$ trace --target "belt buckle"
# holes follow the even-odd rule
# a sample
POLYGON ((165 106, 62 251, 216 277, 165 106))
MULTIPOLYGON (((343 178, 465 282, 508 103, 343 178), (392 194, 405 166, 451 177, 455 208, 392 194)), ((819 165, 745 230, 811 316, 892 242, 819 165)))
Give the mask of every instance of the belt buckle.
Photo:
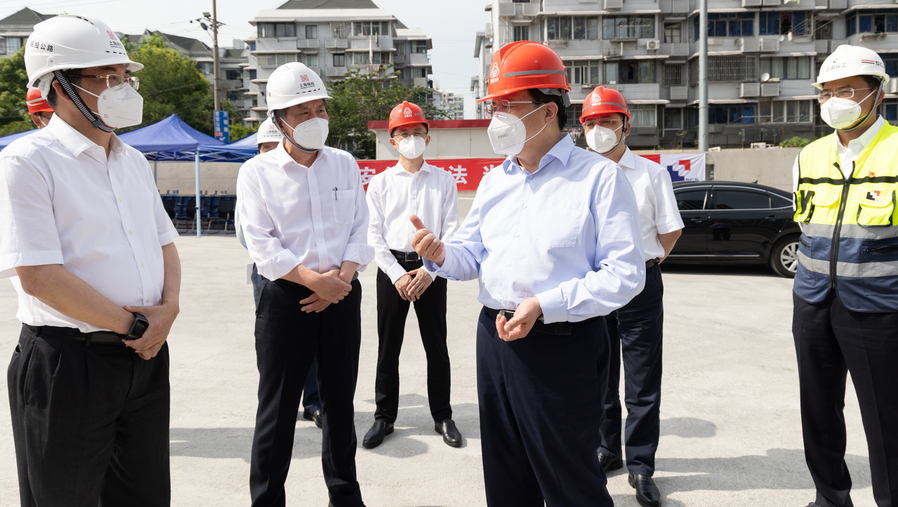
POLYGON ((420 257, 417 252, 405 252, 405 261, 408 262, 416 262, 420 260, 420 257))

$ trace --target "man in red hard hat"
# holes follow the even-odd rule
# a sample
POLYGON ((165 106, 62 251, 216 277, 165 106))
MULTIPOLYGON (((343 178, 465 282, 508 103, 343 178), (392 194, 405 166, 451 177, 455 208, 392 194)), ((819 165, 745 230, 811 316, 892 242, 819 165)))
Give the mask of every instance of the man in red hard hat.
POLYGON ((28 112, 35 126, 39 129, 46 127, 50 120, 54 112, 53 108, 49 104, 42 96, 40 90, 36 88, 31 88, 27 90, 26 101, 28 112))
POLYGON ((378 354, 375 390, 376 409, 374 424, 363 440, 363 447, 373 448, 379 445, 387 434, 392 433, 399 406, 399 359, 409 306, 413 302, 427 359, 427 380, 429 404, 435 430, 450 447, 462 446, 462 437, 453 420, 450 402, 450 363, 447 344, 447 284, 445 278, 425 269, 420 257, 410 245, 416 229, 407 221, 410 213, 424 217, 441 239, 448 239, 458 229, 457 188, 454 177, 446 171, 425 162, 424 151, 430 140, 428 123, 421 108, 414 103, 402 102, 393 109, 389 117, 390 144, 399 152, 398 164, 371 178, 366 195, 369 212, 368 241, 375 250, 375 260, 378 266, 377 284, 378 354))
POLYGON ((623 467, 621 436, 621 407, 619 389, 621 357, 622 353, 626 380, 625 398, 628 411, 626 427, 626 458, 630 485, 635 488, 638 503, 644 507, 658 507, 661 503, 661 495, 652 477, 655 469, 655 454, 659 442, 662 363, 663 291, 660 263, 669 254, 680 235, 683 224, 676 202, 669 173, 659 164, 632 153, 624 142, 631 129, 629 110, 625 98, 616 90, 599 86, 586 97, 580 119, 585 131, 588 147, 621 166, 636 196, 640 217, 646 272, 646 287, 625 306, 612 312, 606 317, 611 347, 609 378, 604 400, 604 416, 601 428, 601 444, 598 450, 599 461, 605 472, 623 467))
POLYGON ((487 503, 492 506, 613 506, 597 456, 601 404, 608 375, 609 343, 603 316, 624 305, 643 289, 645 268, 637 206, 631 188, 619 167, 605 158, 575 147, 565 128, 569 89, 566 70, 559 56, 542 43, 520 40, 495 51, 489 78, 488 110, 493 116, 487 132, 494 150, 509 157, 483 178, 468 216, 451 240, 444 243, 416 217, 411 217, 418 229, 411 243, 426 260, 425 267, 456 280, 479 279, 481 311, 477 329, 477 374, 484 474, 487 503))

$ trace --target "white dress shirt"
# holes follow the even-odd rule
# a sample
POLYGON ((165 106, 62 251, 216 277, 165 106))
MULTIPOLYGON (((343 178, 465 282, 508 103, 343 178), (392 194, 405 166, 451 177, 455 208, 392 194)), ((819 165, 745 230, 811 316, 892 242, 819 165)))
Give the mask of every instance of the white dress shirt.
MULTIPOLYGON (((368 230, 368 241, 375 251, 375 260, 378 266, 394 283, 407 272, 390 251, 415 252, 410 242, 416 231, 408 216, 415 213, 438 238, 444 241, 448 240, 458 228, 457 186, 454 178, 450 173, 425 162, 417 173, 408 172, 400 163, 373 177, 369 183, 366 197, 370 216, 368 230)), ((428 272, 434 279, 437 273, 428 272)))
POLYGON ((577 322, 609 313, 621 307, 642 291, 645 281, 645 265, 637 207, 633 192, 619 166, 603 157, 576 147, 567 134, 542 159, 536 172, 529 174, 511 157, 483 177, 469 213, 458 231, 446 245, 446 258, 441 268, 426 260, 427 267, 456 280, 480 279, 479 302, 489 308, 514 310, 527 298, 537 296, 546 323, 566 321, 577 322))
POLYGON ((635 194, 641 223, 645 260, 664 258, 664 248, 659 239, 659 234, 665 234, 682 229, 684 225, 676 201, 669 173, 663 166, 641 156, 635 155, 627 148, 619 163, 635 194))
MULTIPOLYGON (((836 137, 836 150, 840 163, 840 168, 845 178, 849 178, 854 170, 853 164, 859 157, 865 148, 869 143, 879 132, 884 127, 886 123, 883 117, 879 116, 872 126, 857 138, 849 141, 848 146, 843 146, 838 137, 838 133, 833 133, 836 137)), ((794 191, 798 191, 799 169, 799 158, 797 155, 793 167, 793 187, 794 191)))
POLYGON ((0 277, 10 277, 20 299, 17 319, 28 325, 78 328, 83 332, 95 332, 101 328, 65 316, 23 291, 14 268, 24 266, 59 265, 82 280, 117 305, 152 306, 160 304, 164 280, 164 265, 161 247, 173 242, 178 234, 164 209, 149 166, 143 155, 113 136, 108 160, 105 150, 74 129, 55 114, 46 129, 15 141, 0 153, 0 273, 0 277))
POLYGON ((259 274, 270 280, 279 279, 300 264, 311 270, 322 274, 340 267, 343 261, 356 262, 361 272, 374 257, 373 248, 367 244, 368 213, 358 165, 350 153, 325 146, 319 152, 310 168, 295 162, 281 142, 277 148, 248 160, 239 170, 237 184, 238 205, 242 228, 250 256, 256 264, 259 274))

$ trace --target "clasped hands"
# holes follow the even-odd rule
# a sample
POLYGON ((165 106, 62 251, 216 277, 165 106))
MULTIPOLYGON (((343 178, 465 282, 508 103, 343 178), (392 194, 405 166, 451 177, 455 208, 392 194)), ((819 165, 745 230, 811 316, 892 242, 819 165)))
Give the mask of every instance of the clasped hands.
POLYGON ((299 302, 301 306, 301 310, 306 313, 319 313, 332 304, 335 304, 342 300, 352 289, 351 283, 354 272, 350 270, 341 268, 340 270, 335 269, 316 276, 314 282, 310 283, 309 287, 313 292, 313 294, 299 302))

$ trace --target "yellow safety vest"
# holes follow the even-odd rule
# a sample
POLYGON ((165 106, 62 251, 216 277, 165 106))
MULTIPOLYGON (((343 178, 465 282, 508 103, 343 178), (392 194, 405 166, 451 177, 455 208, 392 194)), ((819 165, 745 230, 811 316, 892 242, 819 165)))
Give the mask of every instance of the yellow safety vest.
POLYGON ((806 147, 799 153, 799 183, 795 198, 795 219, 802 227, 799 250, 799 265, 794 282, 794 293, 811 304, 823 301, 832 288, 842 303, 849 310, 861 312, 885 312, 898 311, 898 206, 898 128, 886 124, 869 143, 854 164, 851 179, 845 180, 836 150, 837 139, 835 134, 819 139, 806 147))

